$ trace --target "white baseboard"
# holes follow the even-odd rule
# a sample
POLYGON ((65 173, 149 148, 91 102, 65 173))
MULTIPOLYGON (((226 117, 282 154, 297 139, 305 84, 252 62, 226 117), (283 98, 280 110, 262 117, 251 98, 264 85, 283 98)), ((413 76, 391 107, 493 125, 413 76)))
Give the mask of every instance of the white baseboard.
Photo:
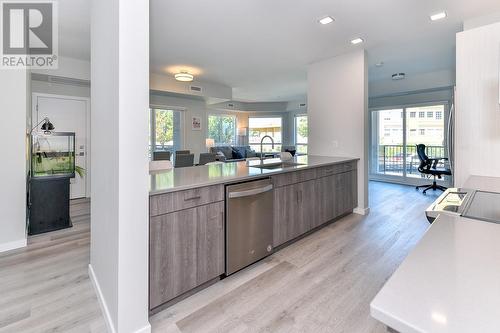
POLYGON ((363 215, 368 215, 370 212, 370 208, 368 207, 364 208, 359 207, 355 208, 353 212, 356 214, 363 215))
POLYGON ((151 326, 149 323, 147 326, 143 327, 143 328, 136 331, 135 333, 150 333, 151 331, 151 326))
MULTIPOLYGON (((109 310, 104 299, 101 289, 92 266, 90 263, 88 271, 89 273, 89 277, 93 285, 105 320, 108 332, 113 333, 117 333, 110 315, 109 310)), ((147 325, 140 329, 134 333, 151 333, 151 325, 148 323, 147 325)))
POLYGON ((105 301, 99 284, 94 271, 91 264, 89 264, 89 270, 88 268, 89 277, 93 285, 103 314, 106 324, 109 333, 116 333, 115 327, 109 312, 109 310, 105 301))
POLYGON ((19 240, 2 244, 0 244, 0 252, 4 252, 20 248, 28 246, 27 245, 27 239, 25 238, 19 240))

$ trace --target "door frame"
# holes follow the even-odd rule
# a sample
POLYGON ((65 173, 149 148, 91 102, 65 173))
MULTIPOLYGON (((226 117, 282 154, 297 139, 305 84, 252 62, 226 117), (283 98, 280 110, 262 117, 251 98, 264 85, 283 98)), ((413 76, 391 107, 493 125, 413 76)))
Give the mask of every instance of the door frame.
POLYGON ((91 124, 90 101, 91 101, 90 97, 82 97, 78 96, 64 95, 44 93, 32 92, 32 102, 31 100, 32 107, 31 120, 32 124, 29 126, 32 126, 38 122, 38 118, 37 119, 33 119, 34 114, 38 117, 37 102, 39 97, 46 98, 83 101, 86 106, 85 114, 86 120, 86 149, 86 162, 85 169, 86 173, 85 188, 85 198, 90 198, 91 192, 91 173, 90 169, 91 163, 91 142, 90 138, 91 132, 91 124))
MULTIPOLYGON (((395 105, 391 105, 369 108, 369 145, 370 149, 369 154, 369 180, 382 181, 415 186, 425 184, 429 182, 429 180, 422 178, 407 177, 404 172, 403 176, 379 174, 372 172, 372 151, 374 134, 373 129, 373 118, 372 116, 373 112, 396 109, 402 109, 403 113, 403 145, 405 148, 407 143, 406 132, 407 108, 422 107, 438 105, 444 105, 444 112, 443 116, 444 128, 444 144, 446 149, 447 137, 448 134, 446 130, 447 122, 445 121, 449 118, 452 101, 448 100, 437 100, 437 101, 417 103, 412 103, 395 105)), ((450 186, 453 182, 453 174, 448 181, 437 179, 437 182, 444 186, 450 186)), ((406 163, 404 159, 403 163, 406 163)))

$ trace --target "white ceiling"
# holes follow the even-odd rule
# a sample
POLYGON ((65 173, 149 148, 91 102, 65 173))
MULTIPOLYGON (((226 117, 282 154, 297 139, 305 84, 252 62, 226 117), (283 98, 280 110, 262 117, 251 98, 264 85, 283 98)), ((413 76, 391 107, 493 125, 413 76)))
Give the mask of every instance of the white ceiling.
MULTIPOLYGON (((355 48, 366 48, 368 52, 370 81, 387 78, 394 72, 405 72, 409 75, 445 69, 454 69, 455 35, 462 27, 462 22, 467 19, 500 11, 500 1, 494 0, 264 0, 221 0, 211 1, 189 0, 150 0, 151 13, 150 18, 151 72, 168 73, 180 68, 192 68, 199 80, 221 83, 233 87, 234 100, 251 101, 280 101, 296 99, 304 96, 306 91, 306 64, 350 51, 355 48), (449 17, 442 21, 430 22, 429 14, 445 10, 449 17), (337 20, 333 23, 325 26, 318 24, 317 19, 329 14, 337 20), (360 35, 367 42, 357 46, 350 45, 349 40, 360 35), (384 67, 378 68, 374 63, 384 61, 384 67)), ((60 0, 60 34, 61 54, 84 59, 89 57, 88 0, 60 0)))

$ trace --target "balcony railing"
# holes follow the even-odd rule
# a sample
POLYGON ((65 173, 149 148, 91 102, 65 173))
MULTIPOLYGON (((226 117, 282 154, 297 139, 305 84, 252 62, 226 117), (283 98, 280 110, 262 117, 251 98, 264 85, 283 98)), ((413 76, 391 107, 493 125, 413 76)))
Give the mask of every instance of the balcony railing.
MULTIPOLYGON (((377 171, 378 173, 395 175, 403 175, 405 164, 405 150, 403 145, 379 145, 377 171)), ((416 150, 416 146, 406 146, 406 174, 409 176, 420 176, 420 172, 417 170, 420 163, 416 150)), ((441 158, 446 157, 445 146, 426 146, 426 154, 431 158, 441 158)))

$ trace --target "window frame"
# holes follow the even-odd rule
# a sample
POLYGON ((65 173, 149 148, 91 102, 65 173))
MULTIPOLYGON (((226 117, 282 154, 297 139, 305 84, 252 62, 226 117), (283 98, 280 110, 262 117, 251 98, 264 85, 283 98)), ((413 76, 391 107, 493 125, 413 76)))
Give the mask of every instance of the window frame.
POLYGON ((234 127, 232 142, 230 143, 221 143, 215 142, 215 138, 214 141, 214 145, 217 147, 228 146, 233 146, 237 144, 237 119, 236 115, 227 113, 209 113, 206 119, 207 123, 206 130, 206 137, 210 139, 209 127, 208 129, 209 123, 209 118, 212 117, 229 117, 233 119, 234 127))
MULTIPOLYGON (((298 142, 297 137, 297 118, 304 117, 308 118, 307 119, 307 124, 308 134, 309 132, 309 118, 307 113, 303 114, 295 114, 294 117, 294 127, 293 131, 294 135, 294 144, 296 148, 297 152, 299 150, 298 147, 301 146, 306 147, 306 152, 308 148, 308 143, 298 142)), ((308 140, 308 135, 307 137, 307 142, 308 140)))
MULTIPOLYGON (((163 105, 159 104, 150 104, 148 109, 149 114, 150 124, 149 133, 151 140, 149 143, 148 151, 151 159, 153 151, 157 151, 156 148, 156 115, 155 110, 160 110, 167 111, 178 112, 179 116, 179 136, 178 138, 179 142, 177 146, 181 149, 185 148, 184 147, 185 138, 184 119, 186 108, 180 107, 163 105)), ((175 152, 175 142, 173 148, 167 151, 175 152)))
MULTIPOLYGON (((273 145, 283 146, 284 123, 284 119, 283 115, 253 115, 248 117, 248 145, 252 146, 253 145, 260 145, 260 143, 254 143, 250 142, 250 135, 251 131, 250 120, 251 119, 276 118, 281 120, 281 138, 280 142, 275 141, 273 145)), ((272 143, 266 140, 266 141, 261 144, 264 146, 272 146, 272 143)))

